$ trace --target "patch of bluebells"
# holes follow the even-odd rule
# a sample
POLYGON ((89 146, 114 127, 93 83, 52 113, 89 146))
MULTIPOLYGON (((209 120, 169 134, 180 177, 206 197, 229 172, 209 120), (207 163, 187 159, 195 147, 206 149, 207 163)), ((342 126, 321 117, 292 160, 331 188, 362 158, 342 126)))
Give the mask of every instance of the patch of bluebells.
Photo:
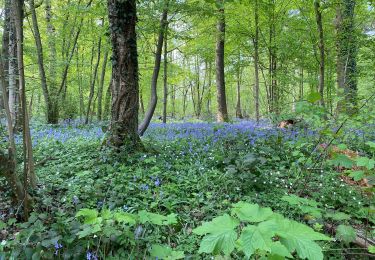
POLYGON ((54 254, 57 255, 58 255, 59 250, 63 248, 62 244, 61 244, 57 242, 55 242, 54 246, 55 250, 54 254))
POLYGON ((97 260, 98 258, 96 254, 90 251, 87 251, 86 255, 86 259, 89 260, 97 260))

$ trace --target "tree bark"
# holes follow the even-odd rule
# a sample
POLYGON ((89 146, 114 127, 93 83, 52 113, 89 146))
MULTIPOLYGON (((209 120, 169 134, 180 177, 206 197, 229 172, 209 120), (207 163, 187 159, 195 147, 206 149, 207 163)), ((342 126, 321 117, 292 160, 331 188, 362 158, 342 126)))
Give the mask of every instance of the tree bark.
MULTIPOLYGON (((18 91, 19 87, 18 74, 17 51, 17 44, 16 37, 15 22, 13 18, 10 19, 9 33, 8 60, 9 58, 8 79, 8 89, 9 107, 11 115, 13 128, 17 126, 17 114, 19 105, 18 102, 18 91)), ((11 17, 15 16, 13 8, 11 12, 11 17)))
MULTIPOLYGON (((241 100, 241 74, 242 70, 240 66, 241 66, 240 61, 239 62, 236 74, 237 80, 236 78, 237 84, 237 96, 236 113, 236 117, 242 119, 243 117, 242 113, 241 100)), ((240 58, 240 55, 239 56, 240 58)))
POLYGON ((322 20, 322 15, 320 3, 320 0, 315 0, 314 2, 314 6, 316 18, 316 20, 319 36, 319 54, 320 58, 319 63, 319 82, 318 91, 321 97, 320 101, 319 99, 319 104, 324 107, 325 103, 324 102, 324 96, 325 76, 325 53, 324 38, 324 34, 322 20))
MULTIPOLYGON (((2 46, 2 51, 1 49, 3 62, 2 63, 3 68, 4 83, 4 87, 5 91, 3 91, 1 87, 0 90, 0 96, 4 94, 4 97, 8 98, 9 80, 9 43, 10 19, 11 8, 10 4, 10 0, 5 0, 4 3, 4 23, 3 27, 2 46)), ((0 98, 0 109, 5 109, 5 105, 3 99, 4 98, 0 98)))
POLYGON ((137 11, 136 0, 130 0, 126 1, 118 0, 108 0, 108 11, 110 26, 110 31, 112 46, 112 78, 111 87, 112 99, 110 128, 109 129, 110 135, 107 143, 117 148, 121 147, 125 148, 128 152, 141 149, 142 145, 137 131, 138 123, 139 97, 139 76, 136 29, 137 15, 137 11))
POLYGON ((336 65, 337 75, 337 81, 338 87, 343 93, 343 100, 338 103, 338 111, 345 111, 350 114, 354 113, 356 111, 357 103, 357 64, 356 60, 357 52, 357 41, 355 33, 354 20, 354 15, 356 0, 340 0, 336 9, 336 37, 337 59, 336 65))
POLYGON ((168 23, 167 19, 168 13, 168 8, 169 0, 166 0, 161 19, 160 23, 160 27, 157 45, 155 56, 155 63, 151 83, 151 95, 150 102, 143 121, 138 128, 138 132, 141 137, 147 129, 150 123, 154 113, 157 103, 157 83, 160 69, 161 59, 163 44, 164 36, 168 23))
POLYGON ((225 21, 224 4, 224 0, 217 0, 217 2, 220 7, 218 11, 217 31, 216 52, 216 74, 217 96, 218 109, 217 114, 217 122, 227 122, 229 119, 227 110, 226 95, 225 85, 224 64, 224 57, 225 35, 225 21))

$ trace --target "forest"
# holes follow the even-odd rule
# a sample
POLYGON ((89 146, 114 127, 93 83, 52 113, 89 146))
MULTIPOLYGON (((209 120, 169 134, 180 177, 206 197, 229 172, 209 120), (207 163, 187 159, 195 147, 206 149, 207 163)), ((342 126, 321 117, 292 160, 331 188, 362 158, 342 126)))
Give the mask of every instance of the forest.
POLYGON ((77 259, 166 259, 254 259, 258 260, 305 259, 312 260, 335 259, 375 259, 375 0, 32 0, 0 0, 0 260, 77 259))

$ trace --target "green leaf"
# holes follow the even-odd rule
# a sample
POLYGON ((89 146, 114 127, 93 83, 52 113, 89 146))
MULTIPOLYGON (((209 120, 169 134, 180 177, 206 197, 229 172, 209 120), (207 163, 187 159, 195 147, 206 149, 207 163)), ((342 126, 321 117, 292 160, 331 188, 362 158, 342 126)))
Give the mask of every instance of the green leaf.
POLYGON ((307 101, 310 103, 314 103, 320 100, 321 98, 321 97, 320 93, 316 92, 311 92, 307 97, 307 101))
POLYGON ((358 181, 362 179, 363 179, 364 175, 365 177, 365 172, 363 171, 348 171, 350 172, 349 176, 352 178, 353 178, 354 181, 358 181))
POLYGON ((291 252, 296 251, 299 257, 303 259, 316 260, 323 260, 323 255, 321 247, 316 243, 315 242, 308 239, 300 238, 296 238, 291 237, 287 238, 281 238, 281 243, 291 252))
POLYGON ((225 255, 229 255, 234 249, 235 245, 235 241, 237 238, 237 234, 234 229, 239 225, 239 221, 226 214, 225 215, 215 218, 210 222, 205 222, 199 227, 193 230, 193 234, 194 233, 198 235, 203 235, 207 234, 201 242, 200 246, 199 253, 212 253, 215 255, 220 254, 222 251, 225 255))
POLYGON ((305 198, 302 198, 293 194, 289 195, 285 195, 280 199, 287 202, 291 205, 307 205, 313 207, 317 207, 318 203, 316 201, 305 198))
POLYGON ((93 209, 84 208, 84 209, 79 210, 77 214, 76 213, 76 217, 80 217, 80 216, 84 217, 84 224, 93 224, 97 222, 98 220, 98 211, 93 209))
POLYGON ((258 226, 251 225, 244 228, 241 234, 240 238, 238 242, 241 248, 247 257, 251 257, 257 249, 258 250, 266 251, 270 252, 271 250, 272 238, 275 233, 274 231, 276 227, 275 221, 271 221, 261 222, 258 226))
POLYGON ((343 154, 334 154, 333 158, 334 159, 330 160, 330 164, 338 167, 341 166, 347 168, 352 168, 354 163, 353 162, 350 158, 343 154))
POLYGON ((277 255, 282 257, 286 257, 293 258, 293 256, 291 255, 286 247, 279 242, 281 241, 275 241, 277 242, 272 242, 270 246, 271 250, 271 254, 273 255, 277 255))
POLYGON ((1 230, 6 228, 6 224, 2 221, 0 219, 0 230, 1 230))
POLYGON ((374 254, 375 254, 375 246, 369 246, 368 248, 368 252, 374 254))
POLYGON ((366 141, 366 145, 367 145, 374 150, 375 150, 375 142, 368 141, 367 143, 366 141))
POLYGON ((150 251, 151 257, 156 258, 168 260, 172 260, 181 259, 185 257, 184 252, 182 251, 173 251, 170 247, 166 246, 158 245, 153 245, 150 251))
POLYGON ((328 212, 330 213, 326 213, 325 216, 327 218, 329 218, 336 221, 348 220, 350 219, 350 215, 346 214, 342 212, 328 212))
POLYGON ((133 225, 135 225, 137 219, 135 215, 129 213, 121 212, 117 212, 114 214, 114 218, 117 222, 122 223, 133 225))
POLYGON ((176 224, 178 223, 177 218, 177 214, 172 213, 172 214, 167 215, 164 222, 162 223, 165 225, 169 225, 176 224))
POLYGON ((356 237, 357 237, 355 229, 350 226, 344 225, 339 225, 337 228, 336 233, 336 237, 340 240, 347 244, 352 242, 355 241, 356 237))
POLYGON ((257 204, 251 204, 244 202, 239 202, 233 205, 232 214, 235 214, 241 221, 254 222, 260 222, 265 220, 269 218, 273 213, 271 209, 269 208, 262 208, 257 204))
POLYGON ((366 157, 360 157, 356 158, 356 160, 357 166, 361 167, 365 167, 366 169, 371 170, 373 169, 375 164, 375 160, 374 159, 370 159, 366 157))

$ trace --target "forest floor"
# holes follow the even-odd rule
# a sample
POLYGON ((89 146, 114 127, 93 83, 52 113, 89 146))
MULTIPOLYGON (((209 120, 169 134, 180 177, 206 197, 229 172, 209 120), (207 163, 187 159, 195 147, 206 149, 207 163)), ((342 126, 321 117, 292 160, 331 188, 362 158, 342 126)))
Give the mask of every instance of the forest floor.
MULTIPOLYGON (((230 211, 231 205, 239 201, 254 203, 270 208, 286 217, 306 224, 318 231, 335 237, 334 233, 325 227, 344 225, 363 230, 367 237, 373 238, 375 221, 373 197, 366 187, 348 177, 343 177, 345 167, 351 169, 355 158, 343 158, 344 152, 337 157, 330 157, 320 144, 329 142, 329 137, 322 137, 322 131, 299 128, 279 129, 266 123, 257 124, 251 120, 229 124, 201 123, 189 123, 153 124, 142 139, 149 153, 122 154, 118 156, 102 147, 104 135, 100 125, 82 125, 76 122, 68 122, 56 127, 34 124, 32 131, 35 159, 38 163, 36 169, 39 180, 38 188, 33 195, 35 199, 35 212, 27 223, 16 223, 14 216, 17 209, 10 207, 7 193, 1 190, 0 209, 0 222, 4 227, 0 237, 0 259, 2 259, 1 250, 12 252, 16 259, 40 256, 45 259, 52 258, 81 258, 132 259, 145 259, 152 244, 164 244, 175 250, 182 251, 188 259, 207 259, 197 254, 201 238, 191 231, 202 223, 230 211), (99 225, 88 230, 75 215, 82 209, 94 209, 92 218, 98 219, 98 214, 106 209, 115 212, 135 213, 144 210, 163 215, 177 214, 173 225, 154 228, 139 224, 134 231, 128 227, 126 238, 112 230, 101 229, 102 219, 106 219, 102 213, 99 225), (19 236, 14 239, 15 232, 19 236)), ((375 152, 369 141, 375 141, 375 132, 369 128, 342 136, 332 143, 344 151, 350 149, 358 152, 362 158, 373 160, 375 152)), ((326 257, 366 259, 370 256, 366 250, 349 243, 350 239, 336 237, 336 242, 319 242, 326 257)), ((233 257, 242 258, 240 254, 233 257)))

